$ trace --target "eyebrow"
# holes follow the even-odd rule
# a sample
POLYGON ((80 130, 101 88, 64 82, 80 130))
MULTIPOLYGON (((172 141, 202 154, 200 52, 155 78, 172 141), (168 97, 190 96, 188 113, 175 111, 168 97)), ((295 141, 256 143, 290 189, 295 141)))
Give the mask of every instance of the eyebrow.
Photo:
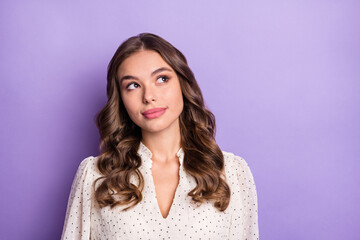
MULTIPOLYGON (((151 76, 153 76, 161 72, 166 71, 172 72, 172 70, 166 67, 162 67, 157 69, 151 73, 151 76)), ((120 81, 120 85, 124 80, 129 80, 133 79, 136 80, 140 80, 136 77, 131 75, 126 75, 122 77, 121 76, 119 83, 120 81)))

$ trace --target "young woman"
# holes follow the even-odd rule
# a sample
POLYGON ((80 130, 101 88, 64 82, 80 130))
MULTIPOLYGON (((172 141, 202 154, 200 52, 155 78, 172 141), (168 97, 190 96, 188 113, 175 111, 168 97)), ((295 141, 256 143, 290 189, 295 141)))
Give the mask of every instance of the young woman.
POLYGON ((153 34, 144 33, 128 39, 119 47, 109 63, 107 79, 107 88, 108 102, 97 116, 97 124, 101 137, 100 149, 102 153, 97 157, 89 157, 83 160, 79 167, 71 189, 62 237, 62 239, 223 239, 258 239, 258 224, 256 188, 252 174, 245 160, 238 156, 221 150, 215 141, 215 117, 205 106, 201 91, 182 53, 162 38, 153 34))

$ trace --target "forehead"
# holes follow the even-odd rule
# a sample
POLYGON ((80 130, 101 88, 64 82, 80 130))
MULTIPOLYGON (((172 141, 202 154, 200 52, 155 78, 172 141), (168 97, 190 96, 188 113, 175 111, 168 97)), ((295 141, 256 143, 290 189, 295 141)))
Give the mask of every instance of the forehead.
POLYGON ((172 69, 170 65, 166 63, 159 53, 155 51, 149 50, 142 50, 137 52, 136 52, 131 55, 124 60, 119 67, 117 72, 118 76, 128 75, 132 75, 141 74, 147 72, 151 72, 161 67, 167 67, 171 69, 172 69))

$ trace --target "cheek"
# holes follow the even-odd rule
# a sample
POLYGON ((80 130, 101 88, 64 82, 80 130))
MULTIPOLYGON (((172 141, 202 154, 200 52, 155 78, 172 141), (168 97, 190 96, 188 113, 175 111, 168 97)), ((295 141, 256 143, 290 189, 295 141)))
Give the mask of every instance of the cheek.
POLYGON ((173 90, 168 92, 169 95, 168 95, 171 100, 172 103, 176 110, 177 109, 181 109, 182 111, 183 105, 183 99, 181 90, 179 85, 179 87, 174 89, 173 90))
POLYGON ((125 108, 130 116, 135 112, 137 108, 136 101, 135 101, 130 97, 126 95, 123 97, 122 98, 123 103, 125 107, 125 108))

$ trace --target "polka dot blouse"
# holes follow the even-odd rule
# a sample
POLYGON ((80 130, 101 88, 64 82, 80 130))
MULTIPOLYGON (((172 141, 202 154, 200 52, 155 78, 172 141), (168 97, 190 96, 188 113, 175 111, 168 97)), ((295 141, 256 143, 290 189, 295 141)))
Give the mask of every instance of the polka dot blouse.
MULTIPOLYGON (((197 185, 194 178, 186 173, 182 165, 184 153, 181 147, 176 154, 180 161, 179 182, 168 217, 164 218, 161 214, 156 198, 155 188, 151 174, 152 160, 152 152, 141 142, 137 153, 141 156, 143 165, 139 168, 144 177, 143 200, 134 207, 125 211, 121 211, 122 206, 111 209, 107 207, 99 209, 95 201, 92 186, 94 180, 101 176, 96 166, 97 157, 88 157, 81 162, 73 182, 69 198, 63 231, 61 239, 77 240, 102 239, 116 240, 139 239, 222 239, 243 239, 251 240, 259 238, 258 227, 257 201, 256 188, 252 174, 245 160, 233 154, 223 151, 225 166, 226 180, 231 189, 231 199, 228 208, 223 212, 218 211, 209 200, 200 205, 192 203, 187 193, 197 185)), ((135 183, 136 178, 130 179, 135 183)))

